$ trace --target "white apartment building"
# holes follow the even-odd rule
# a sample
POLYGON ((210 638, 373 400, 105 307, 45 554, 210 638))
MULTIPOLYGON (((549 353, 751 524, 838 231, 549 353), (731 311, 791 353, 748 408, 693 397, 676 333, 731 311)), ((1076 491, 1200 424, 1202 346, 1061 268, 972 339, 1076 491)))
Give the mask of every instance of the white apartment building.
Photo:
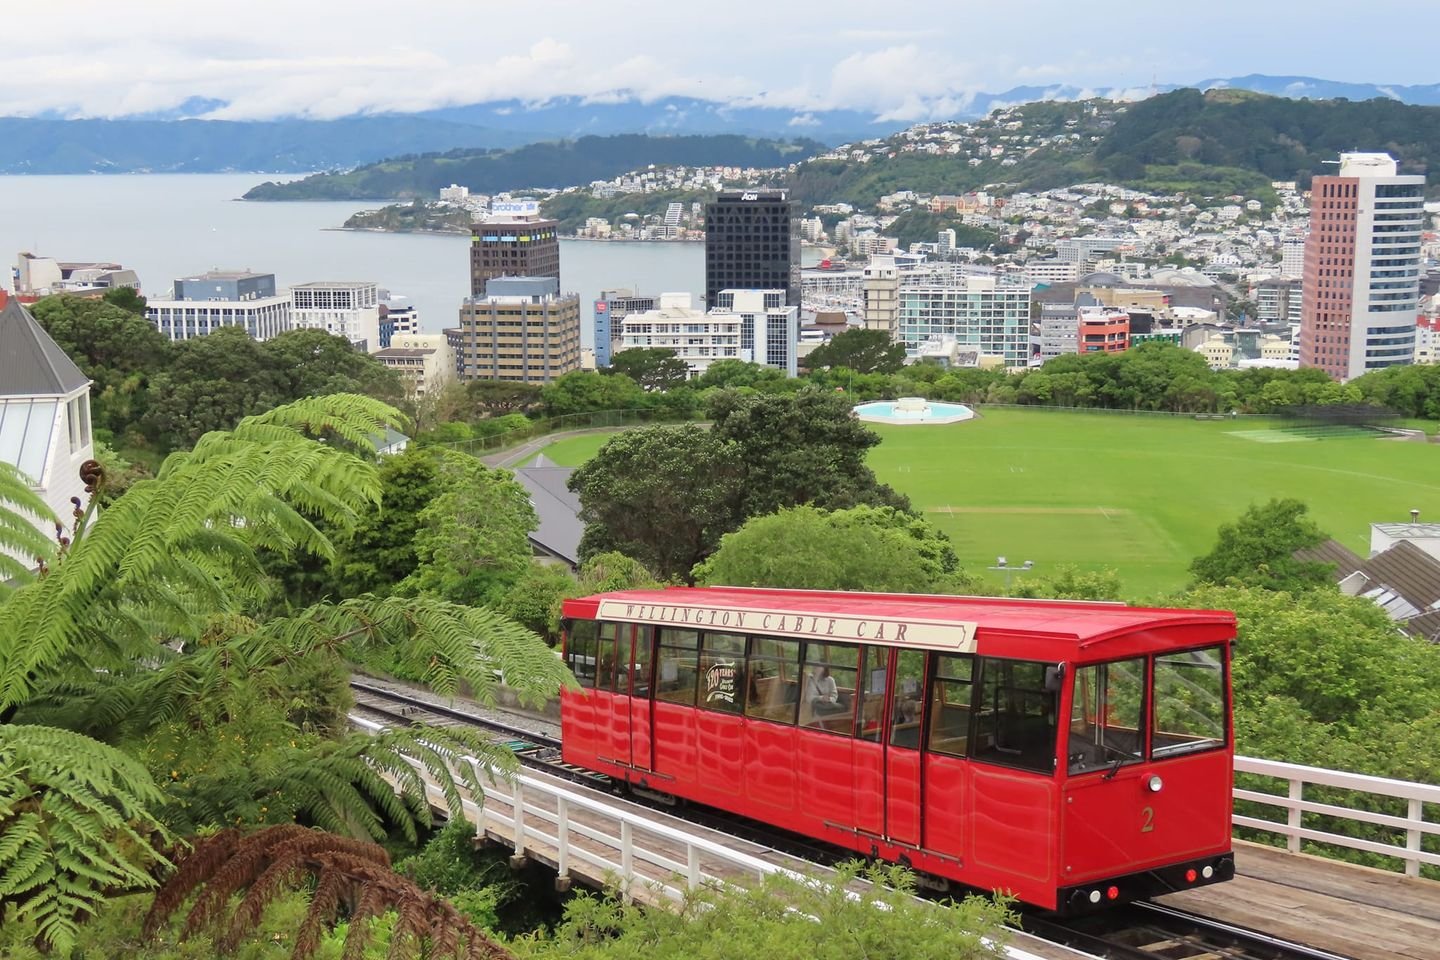
POLYGON ((862 287, 865 328, 871 330, 883 330, 894 338, 897 330, 900 280, 897 266, 894 257, 873 257, 863 271, 862 287))
POLYGON ((345 337, 358 351, 373 352, 381 348, 379 299, 377 284, 368 282, 314 282, 295 285, 291 289, 290 325, 296 329, 321 329, 333 335, 345 337))
POLYGON ((661 293, 656 309, 628 314, 619 321, 619 336, 616 351, 636 348, 671 349, 689 368, 692 377, 701 375, 716 360, 733 359, 776 367, 795 377, 797 370, 799 331, 798 307, 784 305, 785 291, 723 290, 717 296, 717 305, 708 312, 694 306, 690 293, 661 293))
POLYGON ((998 282, 995 278, 971 276, 955 284, 901 287, 898 292, 898 315, 895 339, 904 345, 909 356, 916 357, 924 343, 935 338, 953 337, 959 345, 978 347, 982 354, 1001 357, 1006 367, 1026 367, 1030 354, 1030 316, 1031 294, 1029 286, 998 282))
POLYGON ((376 351, 373 356, 386 367, 398 373, 409 395, 418 398, 433 392, 456 379, 456 356, 454 348, 444 334, 398 333, 392 336, 390 347, 376 351))
POLYGON ((1045 259, 1028 261, 1024 266, 1022 275, 1026 281, 1032 285, 1074 282, 1080 278, 1080 263, 1075 260, 1045 259))
POLYGON ((234 326, 244 329, 255 341, 267 340, 291 328, 290 318, 291 300, 289 293, 277 294, 274 275, 239 271, 213 271, 175 280, 170 299, 149 299, 145 315, 159 330, 173 341, 184 340, 206 335, 224 327, 234 326))
POLYGON ((670 350, 688 366, 692 377, 702 375, 711 363, 721 359, 752 360, 752 355, 743 355, 740 344, 741 322, 739 315, 715 311, 709 312, 695 306, 690 293, 661 293, 654 309, 626 314, 618 323, 618 342, 614 347, 616 352, 637 348, 670 350))
POLYGON ((1302 234, 1284 237, 1280 242, 1281 254, 1280 274, 1282 278, 1299 280, 1304 274, 1304 266, 1306 237, 1302 234))

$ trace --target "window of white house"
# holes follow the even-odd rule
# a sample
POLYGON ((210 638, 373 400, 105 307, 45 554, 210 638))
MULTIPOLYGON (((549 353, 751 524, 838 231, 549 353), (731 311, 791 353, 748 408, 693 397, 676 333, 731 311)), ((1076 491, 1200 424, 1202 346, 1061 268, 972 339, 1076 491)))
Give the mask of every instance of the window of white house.
POLYGON ((86 446, 91 443, 89 402, 87 393, 68 402, 67 407, 67 421, 71 455, 77 454, 86 446))

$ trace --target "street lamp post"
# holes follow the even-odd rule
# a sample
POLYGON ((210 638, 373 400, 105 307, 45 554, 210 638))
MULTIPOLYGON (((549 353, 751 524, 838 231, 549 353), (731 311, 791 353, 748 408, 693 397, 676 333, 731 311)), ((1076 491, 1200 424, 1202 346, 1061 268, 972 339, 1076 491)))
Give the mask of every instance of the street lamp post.
POLYGON ((1009 565, 1005 556, 998 556, 996 564, 987 569, 994 571, 1003 571, 1005 574, 1005 590, 1008 595, 1011 583, 1011 576, 1013 572, 1022 572, 1032 570, 1034 561, 1026 560, 1018 567, 1013 567, 1009 565))

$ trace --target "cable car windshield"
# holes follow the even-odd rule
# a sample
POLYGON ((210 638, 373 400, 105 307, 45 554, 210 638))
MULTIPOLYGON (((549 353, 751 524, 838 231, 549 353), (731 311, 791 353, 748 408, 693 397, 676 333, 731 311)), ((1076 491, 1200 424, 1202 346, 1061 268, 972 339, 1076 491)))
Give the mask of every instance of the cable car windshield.
POLYGON ((1144 760, 1144 697, 1146 670, 1145 657, 1139 657, 1122 661, 1086 666, 1076 670, 1068 752, 1069 773, 1074 774, 1085 773, 1104 768, 1114 773, 1125 764, 1144 760))
POLYGON ((1223 647, 1211 648, 1157 656, 1155 660, 1154 731, 1151 752, 1155 759, 1222 747, 1227 741, 1227 710, 1223 647))

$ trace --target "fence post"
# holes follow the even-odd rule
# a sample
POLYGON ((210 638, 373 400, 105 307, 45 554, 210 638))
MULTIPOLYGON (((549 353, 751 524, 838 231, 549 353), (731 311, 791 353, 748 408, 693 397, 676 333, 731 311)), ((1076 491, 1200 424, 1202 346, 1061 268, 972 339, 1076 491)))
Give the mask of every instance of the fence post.
POLYGON ((625 902, 631 902, 631 895, 630 890, 633 871, 633 858, 632 829, 631 824, 627 819, 621 822, 621 851, 622 895, 625 902))
POLYGON ((1289 781, 1289 799, 1295 803, 1287 811, 1287 823, 1290 829, 1290 833, 1287 837, 1287 850, 1291 853, 1299 853, 1301 849, 1301 840, 1299 833, 1302 826, 1302 812, 1297 805, 1303 798, 1304 780, 1294 778, 1289 781))
MULTIPOLYGON (((1408 819, 1417 824, 1406 831, 1406 849, 1415 854, 1420 853, 1422 835, 1419 824, 1423 819, 1423 801, 1419 799, 1410 799, 1408 805, 1408 819)), ((1407 876, 1416 877, 1420 876, 1420 861, 1418 857, 1413 855, 1405 860, 1405 872, 1407 876)))
POLYGON ((560 795, 557 799, 557 841, 558 853, 557 874, 558 878, 567 878, 569 873, 568 826, 568 801, 566 797, 560 795))
POLYGON ((519 858, 524 857, 526 849, 525 842, 524 809, 523 784, 516 779, 512 796, 513 808, 514 842, 514 857, 519 858))
POLYGON ((691 844, 687 846, 687 879, 688 887, 693 890, 699 886, 701 880, 698 848, 691 844))

